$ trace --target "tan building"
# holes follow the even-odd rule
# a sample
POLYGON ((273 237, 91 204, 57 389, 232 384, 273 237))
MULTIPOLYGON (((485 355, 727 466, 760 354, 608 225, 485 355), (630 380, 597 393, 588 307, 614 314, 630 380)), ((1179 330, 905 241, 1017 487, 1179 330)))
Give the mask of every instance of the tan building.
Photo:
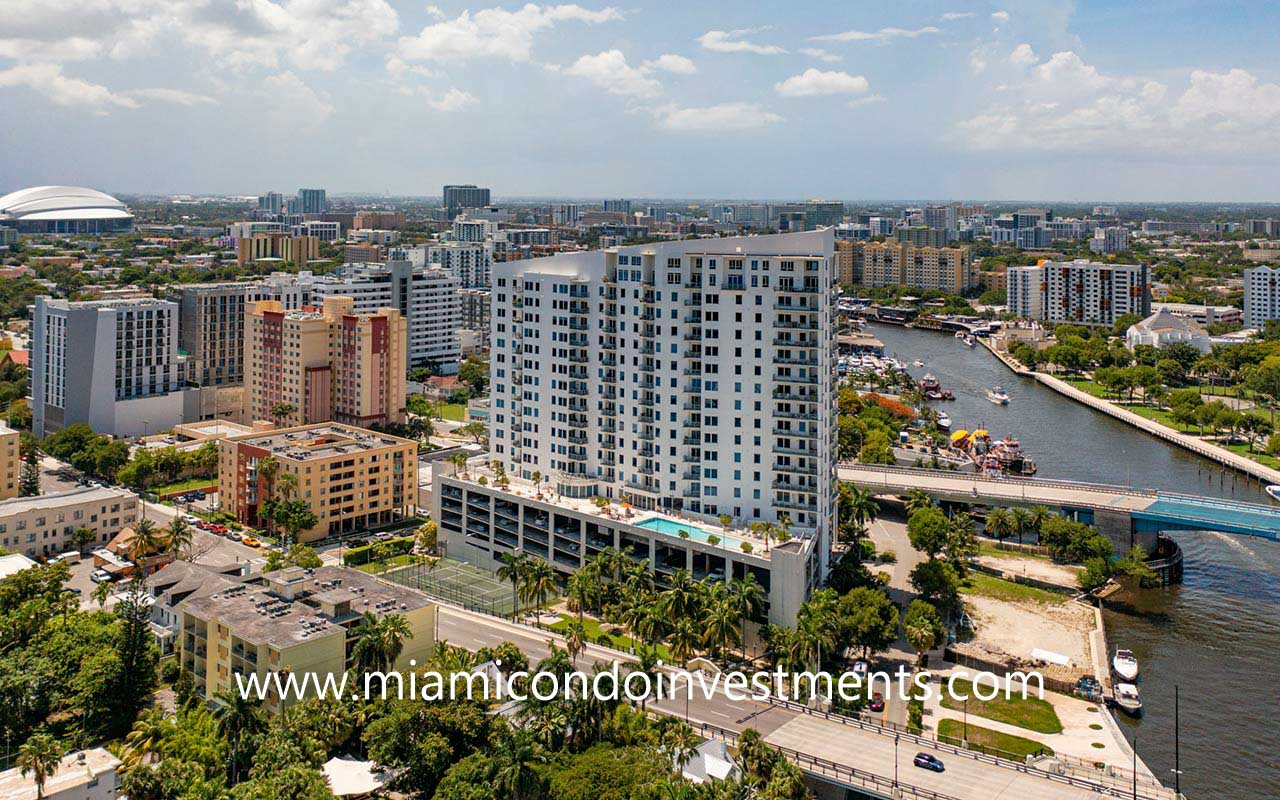
POLYGON ((1008 287, 1008 278, 1007 273, 1003 268, 997 271, 982 271, 978 272, 978 276, 979 286, 985 291, 1006 292, 1008 287))
POLYGON ((836 242, 839 271, 839 280, 842 285, 885 286, 902 286, 922 290, 940 290, 959 294, 977 286, 977 276, 966 248, 952 247, 916 247, 904 242, 868 242, 843 240, 836 242))
POLYGON ((403 212, 393 211, 362 210, 356 213, 351 228, 356 229, 378 229, 397 230, 403 227, 405 223, 405 217, 403 212))
POLYGON ((22 463, 20 449, 20 433, 0 423, 0 500, 5 500, 17 497, 19 493, 19 483, 22 463))
POLYGON ((269 687, 263 704, 269 712, 277 712, 301 698, 280 696, 269 675, 293 675, 300 686, 309 673, 304 698, 316 697, 316 682, 322 685, 327 677, 339 678, 353 663, 352 654, 357 640, 352 634, 367 611, 380 618, 397 613, 407 619, 411 633, 392 669, 408 672, 412 661, 421 666, 433 652, 436 606, 425 595, 404 587, 382 582, 360 571, 326 565, 311 571, 295 567, 250 577, 241 583, 211 594, 196 594, 177 605, 180 636, 177 650, 181 665, 194 677, 196 688, 209 698, 221 691, 240 691, 235 675, 255 675, 269 687))
POLYGON ((334 420, 363 427, 378 423, 404 423, 405 415, 408 323, 395 308, 382 308, 375 314, 354 314, 354 299, 343 296, 326 297, 322 311, 311 307, 286 312, 278 301, 251 302, 245 316, 245 389, 243 397, 243 420, 276 419, 281 425, 321 423, 334 420), (278 418, 273 414, 281 404, 292 407, 292 413, 278 418))
POLYGON ((34 559, 53 556, 76 548, 74 531, 82 527, 94 530, 94 546, 100 547, 107 544, 124 528, 132 526, 138 517, 138 497, 131 492, 113 487, 85 487, 57 493, 0 501, 0 549, 25 555, 34 559))
POLYGON ((300 267, 305 266, 308 261, 319 258, 319 238, 315 236, 294 236, 288 233, 278 232, 268 232, 237 239, 237 263, 242 266, 253 261, 270 258, 292 263, 300 267))
POLYGON ((280 474, 293 474, 298 481, 289 498, 303 500, 317 517, 317 526, 300 534, 302 542, 386 524, 412 516, 416 510, 417 442, 335 422, 225 438, 220 441, 219 482, 221 508, 248 526, 259 526, 258 509, 270 489, 258 475, 260 461, 270 456, 277 462, 280 474))

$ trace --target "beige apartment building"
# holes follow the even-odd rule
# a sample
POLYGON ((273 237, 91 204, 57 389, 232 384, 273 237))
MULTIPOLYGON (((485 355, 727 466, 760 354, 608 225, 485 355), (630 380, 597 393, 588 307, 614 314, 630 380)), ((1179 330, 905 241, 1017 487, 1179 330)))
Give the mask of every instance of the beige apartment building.
MULTIPOLYGON (((196 688, 208 698, 223 690, 239 691, 235 674, 267 681, 272 674, 296 676, 298 682, 311 673, 321 685, 328 676, 338 677, 353 665, 352 654, 357 639, 352 633, 367 611, 379 618, 393 614, 404 616, 412 633, 392 668, 407 672, 412 661, 423 665, 433 652, 436 606, 424 595, 405 587, 384 583, 360 571, 326 565, 310 571, 295 567, 254 576, 218 592, 192 595, 177 606, 180 623, 177 652, 181 665, 194 677, 196 688)), ((270 682, 264 704, 267 711, 275 714, 298 699, 281 696, 270 682)), ((316 684, 309 681, 305 698, 316 697, 316 684)))
POLYGON ((20 449, 20 436, 19 432, 0 422, 0 500, 5 500, 17 497, 19 493, 19 483, 22 463, 20 449))
POLYGON ((354 314, 354 299, 343 296, 326 297, 322 309, 285 310, 278 301, 251 302, 245 315, 245 389, 243 395, 243 420, 276 419, 282 425, 302 425, 333 421, 364 427, 377 423, 404 423, 405 414, 408 323, 396 308, 382 308, 375 314, 354 314), (293 407, 291 413, 277 419, 273 412, 282 404, 293 407))
POLYGON ((836 242, 840 284, 845 285, 860 285, 873 287, 902 286, 920 290, 938 290, 959 294, 977 286, 977 275, 966 248, 954 247, 917 247, 905 242, 871 242, 843 240, 836 242))
POLYGON ((138 517, 138 498, 130 491, 112 487, 85 487, 57 493, 0 501, 0 549, 25 555, 33 559, 47 558, 76 548, 74 533, 82 527, 94 530, 94 547, 106 546, 122 529, 132 526, 138 517))
POLYGON ((315 236, 294 236, 288 233, 278 232, 264 232, 237 239, 237 263, 241 266, 262 259, 276 259, 294 264, 304 268, 309 260, 319 259, 319 238, 315 236))
POLYGON ((297 476, 296 488, 287 499, 302 499, 317 517, 317 526, 300 534, 302 542, 383 525, 412 516, 416 512, 417 442, 343 424, 327 423, 224 438, 220 441, 219 482, 221 508, 246 525, 259 526, 258 508, 272 488, 259 479, 258 471, 261 460, 270 457, 278 464, 279 473, 297 476))

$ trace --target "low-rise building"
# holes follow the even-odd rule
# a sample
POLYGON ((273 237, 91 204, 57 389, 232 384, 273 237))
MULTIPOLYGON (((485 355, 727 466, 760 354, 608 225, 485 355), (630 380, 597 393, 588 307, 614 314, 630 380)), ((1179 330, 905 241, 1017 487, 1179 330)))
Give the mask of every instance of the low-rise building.
POLYGON ((1150 346, 1161 349, 1177 343, 1187 344, 1206 354, 1211 348, 1210 337, 1204 329, 1188 318, 1177 315, 1161 307, 1151 316, 1129 327, 1126 333, 1126 344, 1131 350, 1140 345, 1150 346))
POLYGON ((32 773, 23 774, 21 768, 15 767, 0 773, 0 798, 11 800, 113 800, 117 797, 120 784, 119 769, 122 762, 103 747, 70 753, 64 756, 42 786, 42 793, 37 791, 32 773))
POLYGON ((278 466, 279 474, 293 474, 298 481, 288 497, 304 501, 317 518, 316 526, 300 534, 301 541, 313 541, 332 535, 384 525, 413 516, 416 510, 416 441, 341 424, 327 423, 224 438, 220 441, 219 482, 221 509, 248 526, 260 526, 259 509, 268 487, 258 471, 262 460, 270 456, 278 466))
POLYGON ((99 547, 107 545, 122 529, 133 525, 138 516, 138 497, 131 492, 113 487, 85 487, 57 493, 0 501, 0 547, 10 552, 23 554, 33 559, 46 558, 77 548, 74 532, 81 527, 94 531, 93 543, 99 547))
POLYGON ((264 707, 274 713, 301 698, 281 697, 269 680, 271 674, 291 674, 305 689, 305 698, 311 698, 327 678, 340 676, 353 666, 354 630, 368 613, 379 619, 398 614, 408 622, 409 633, 392 669, 403 671, 426 662, 434 649, 436 606, 424 595, 406 587, 382 582, 360 571, 326 565, 313 570, 294 567, 252 576, 237 584, 212 593, 195 592, 176 606, 181 623, 177 651, 181 666, 193 676, 197 690, 206 697, 240 688, 236 676, 255 676, 267 686, 264 707), (308 673, 315 678, 303 684, 308 673))

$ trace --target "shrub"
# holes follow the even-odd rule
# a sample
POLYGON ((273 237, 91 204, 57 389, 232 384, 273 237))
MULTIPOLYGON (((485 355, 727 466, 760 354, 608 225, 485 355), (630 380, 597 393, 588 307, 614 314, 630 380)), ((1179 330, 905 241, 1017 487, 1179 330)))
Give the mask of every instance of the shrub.
POLYGON ((369 563, 374 560, 374 548, 385 548, 388 557, 405 554, 412 550, 414 543, 413 537, 402 537, 349 549, 343 554, 343 563, 348 566, 357 566, 369 563))
POLYGON ((753 552, 753 545, 749 542, 741 542, 741 549, 744 553, 749 554, 753 552))
POLYGON ((882 563, 896 563, 897 558, 895 550, 886 550, 881 552, 879 558, 882 563))

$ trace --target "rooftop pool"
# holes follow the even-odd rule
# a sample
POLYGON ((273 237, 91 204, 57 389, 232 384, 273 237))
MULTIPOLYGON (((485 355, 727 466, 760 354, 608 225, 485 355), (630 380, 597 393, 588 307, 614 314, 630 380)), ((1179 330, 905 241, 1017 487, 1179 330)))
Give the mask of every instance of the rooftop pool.
POLYGON ((681 531, 687 532, 690 539, 709 544, 709 536, 717 536, 720 544, 732 547, 740 547, 742 540, 725 534, 721 532, 710 532, 690 522, 676 521, 660 517, 651 517, 635 524, 639 527, 678 537, 681 531))

